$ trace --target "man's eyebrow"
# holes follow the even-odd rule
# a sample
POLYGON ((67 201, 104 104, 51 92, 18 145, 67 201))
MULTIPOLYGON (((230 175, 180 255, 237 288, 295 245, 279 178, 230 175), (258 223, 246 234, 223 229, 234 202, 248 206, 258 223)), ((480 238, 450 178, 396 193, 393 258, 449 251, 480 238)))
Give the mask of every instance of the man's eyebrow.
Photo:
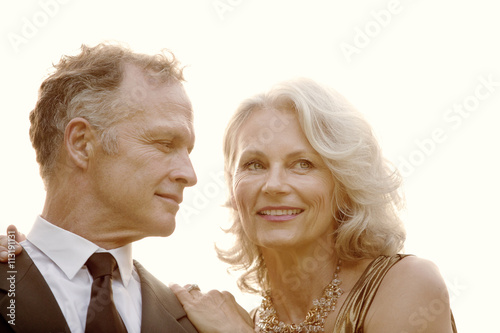
MULTIPOLYGON (((177 140, 184 142, 189 142, 191 139, 194 143, 195 138, 194 131, 189 128, 179 128, 175 126, 171 126, 167 124, 159 124, 151 128, 144 130, 144 133, 149 136, 165 137, 166 138, 177 140)), ((194 149, 194 144, 190 145, 189 149, 194 149)))

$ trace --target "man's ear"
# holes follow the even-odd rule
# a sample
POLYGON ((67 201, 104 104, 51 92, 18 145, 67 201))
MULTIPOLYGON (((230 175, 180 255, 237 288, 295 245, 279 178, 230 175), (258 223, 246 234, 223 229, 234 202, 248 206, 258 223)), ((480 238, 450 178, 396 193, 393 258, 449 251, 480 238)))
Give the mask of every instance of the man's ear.
POLYGON ((64 143, 68 157, 72 162, 76 166, 83 169, 87 168, 90 156, 91 156, 95 147, 95 137, 94 132, 89 122, 85 118, 77 117, 71 120, 67 125, 65 129, 64 139, 64 143))

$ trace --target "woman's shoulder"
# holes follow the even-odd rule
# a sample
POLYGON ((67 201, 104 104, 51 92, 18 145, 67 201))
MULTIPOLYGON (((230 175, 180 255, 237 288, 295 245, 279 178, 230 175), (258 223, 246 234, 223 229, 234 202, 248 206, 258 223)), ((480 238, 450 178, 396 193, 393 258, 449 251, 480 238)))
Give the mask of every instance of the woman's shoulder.
POLYGON ((378 327, 382 333, 387 327, 385 323, 394 323, 394 328, 406 330, 411 329, 425 331, 430 327, 444 329, 441 331, 447 333, 450 321, 450 313, 449 298, 447 288, 437 266, 431 261, 415 256, 405 256, 391 267, 382 281, 368 313, 366 324, 372 326, 370 331, 377 332, 378 327))
POLYGON ((393 266, 387 273, 386 280, 393 282, 403 282, 404 284, 411 283, 428 285, 429 282, 432 285, 439 285, 444 286, 444 281, 441 276, 439 269, 436 264, 429 260, 412 255, 406 255, 393 266))
POLYGON ((413 256, 406 256, 396 263, 387 273, 379 288, 378 294, 378 298, 382 298, 386 297, 393 300, 402 296, 407 299, 422 300, 444 297, 448 300, 447 288, 444 280, 441 275, 438 267, 432 261, 411 255, 413 256))
POLYGON ((434 295, 436 291, 446 290, 446 285, 441 275, 438 267, 432 261, 412 255, 398 254, 391 256, 380 256, 374 259, 359 261, 356 265, 358 271, 363 273, 357 286, 371 289, 375 288, 377 292, 378 299, 386 297, 390 295, 397 295, 404 291, 407 296, 413 294, 420 297, 424 296, 428 294, 434 295))

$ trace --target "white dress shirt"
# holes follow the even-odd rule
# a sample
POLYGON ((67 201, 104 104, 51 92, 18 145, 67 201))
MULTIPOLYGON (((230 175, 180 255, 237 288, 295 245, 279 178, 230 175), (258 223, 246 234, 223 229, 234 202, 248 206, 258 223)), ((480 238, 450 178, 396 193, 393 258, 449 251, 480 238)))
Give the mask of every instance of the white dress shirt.
POLYGON ((93 243, 75 234, 54 225, 38 216, 32 229, 27 236, 27 241, 20 242, 47 282, 67 322, 72 333, 84 333, 85 329, 87 311, 91 296, 91 288, 93 280, 85 265, 89 257, 95 252, 108 252, 112 254, 117 262, 119 269, 114 272, 112 283, 114 301, 117 309, 129 333, 140 332, 142 311, 142 303, 139 277, 133 265, 131 244, 112 250, 105 250, 93 243))

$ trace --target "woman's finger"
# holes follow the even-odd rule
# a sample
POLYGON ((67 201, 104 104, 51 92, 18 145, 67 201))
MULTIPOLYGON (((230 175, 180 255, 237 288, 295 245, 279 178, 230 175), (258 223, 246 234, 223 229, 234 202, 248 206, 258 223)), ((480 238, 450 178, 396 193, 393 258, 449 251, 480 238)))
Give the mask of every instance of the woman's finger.
POLYGON ((183 306, 190 304, 193 300, 193 296, 187 289, 187 288, 174 283, 173 283, 169 285, 170 289, 172 290, 183 306))

